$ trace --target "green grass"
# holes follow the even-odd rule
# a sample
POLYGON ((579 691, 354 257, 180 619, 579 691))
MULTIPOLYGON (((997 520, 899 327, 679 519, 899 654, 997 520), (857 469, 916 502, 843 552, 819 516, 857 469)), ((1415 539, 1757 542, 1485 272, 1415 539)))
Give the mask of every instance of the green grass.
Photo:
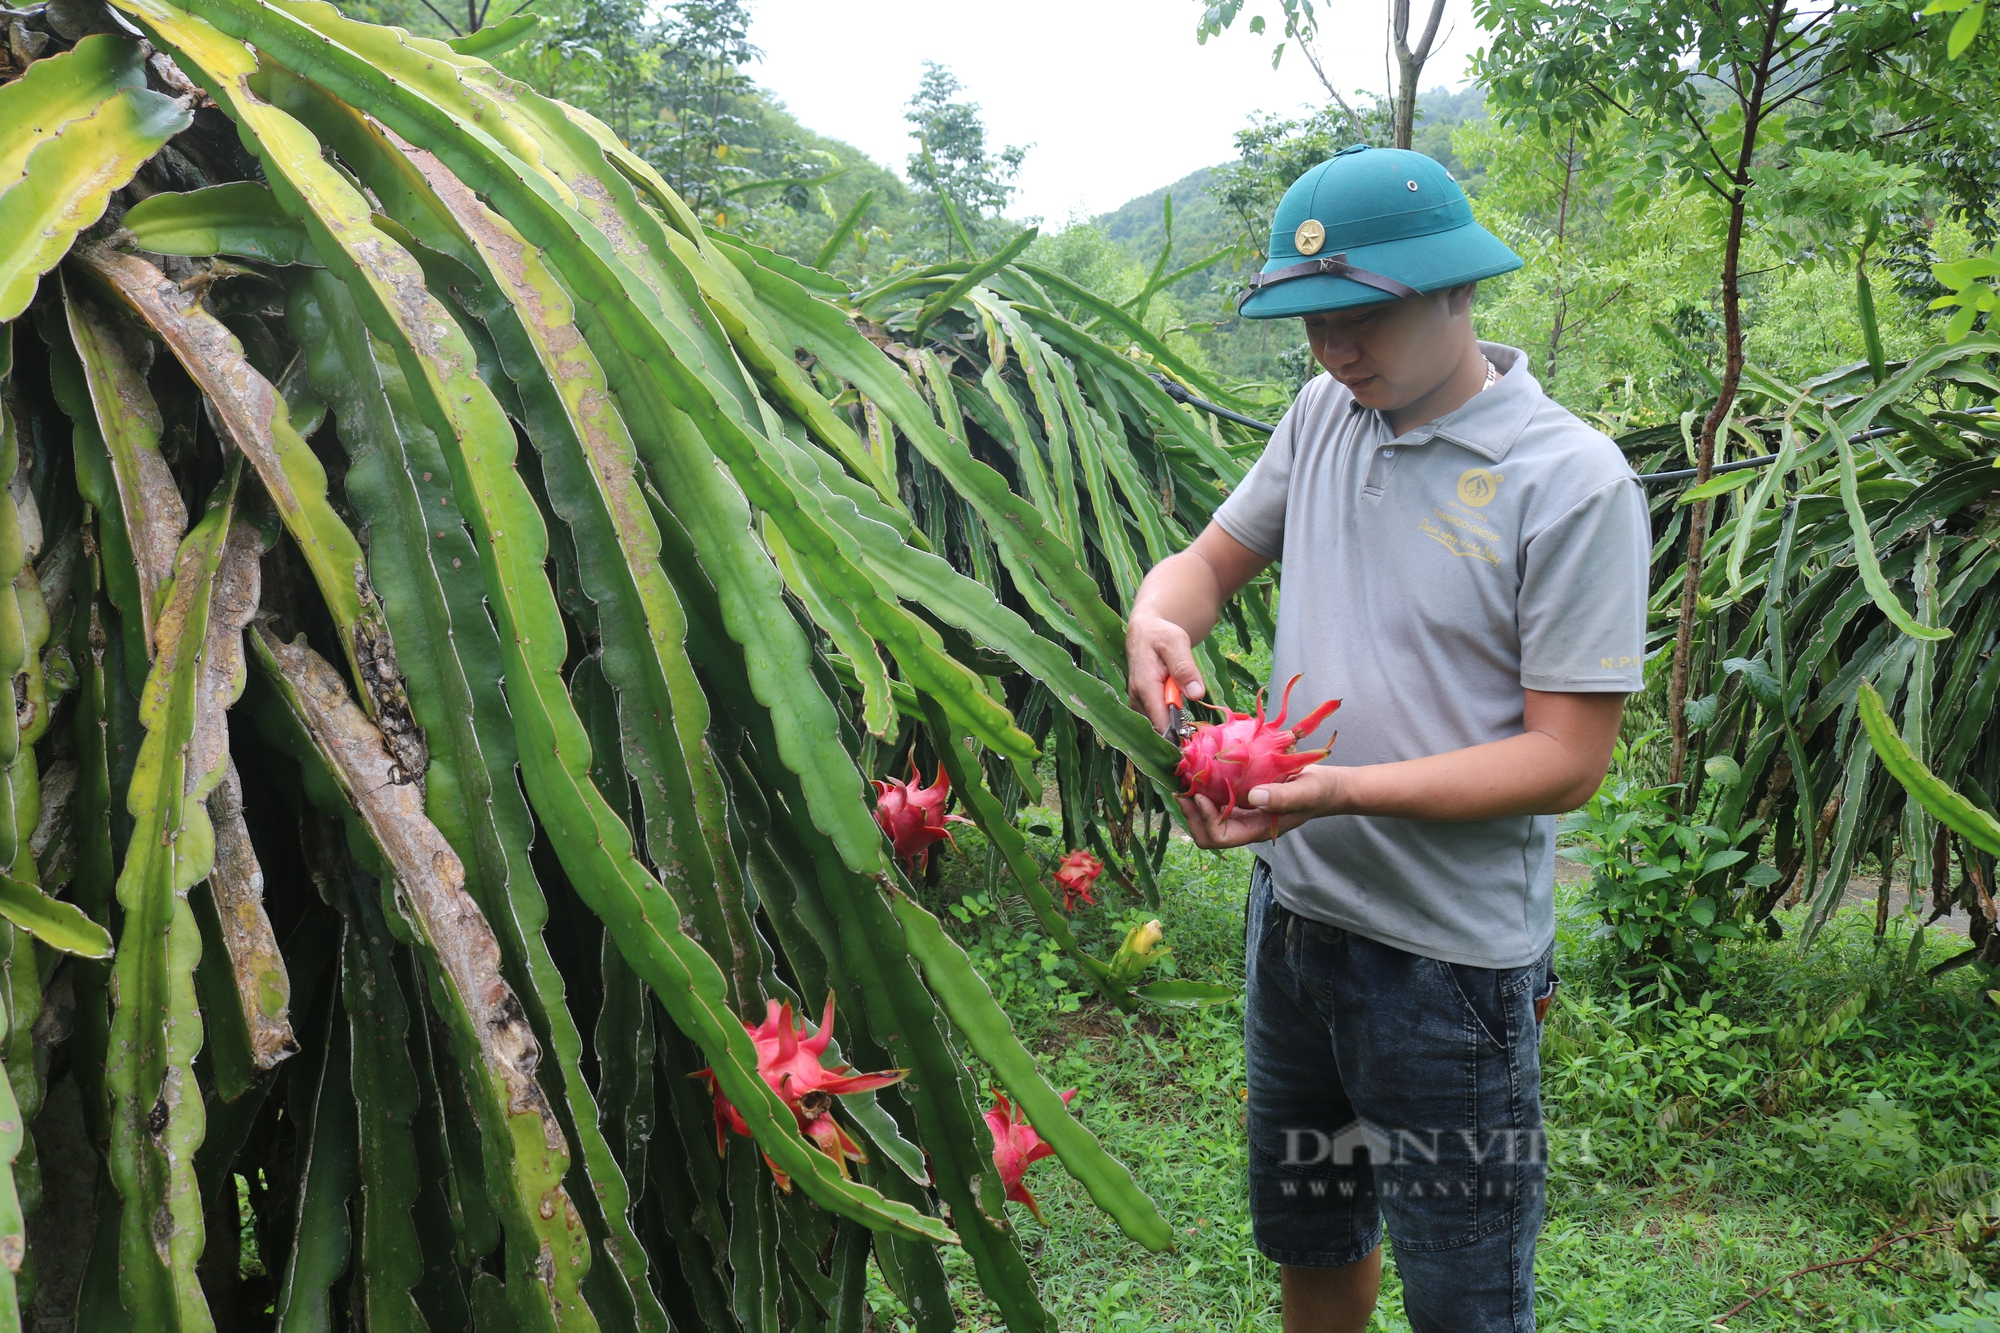
MULTIPOLYGON (((2000 1183, 2000 1017, 1973 968, 1930 982, 1906 977, 1907 928, 1877 947, 1862 913, 1844 913, 1807 954, 1790 937, 1736 947, 1718 964, 1705 1002, 1677 1014, 1629 1004, 1608 975, 1592 927, 1559 890, 1561 998, 1551 1015, 1542 1055, 1552 1161, 1549 1214, 1538 1257, 1538 1314, 1543 1329, 1700 1330, 1750 1292, 1796 1269, 1864 1253, 1886 1229, 1931 1226, 2000 1183), (1813 1030, 1844 1006, 1849 1018, 1832 1033, 1813 1030)), ((1012 1207, 1061 1330, 1278 1330, 1277 1273, 1251 1246, 1243 1131, 1244 1060, 1238 1004, 1125 1018, 1083 993, 1072 966, 1043 941, 1020 903, 983 895, 979 840, 963 836, 940 897, 963 908, 956 926, 1059 1087, 1078 1086, 1077 1113, 1133 1171, 1175 1227, 1176 1251, 1152 1256, 1125 1239, 1051 1159, 1029 1175, 1049 1226, 1012 1207)), ((1743 1330, 1903 1329, 1924 1326, 2000 1333, 2000 1302, 1962 1309, 2000 1275, 1992 1243, 1969 1254, 1929 1240, 1895 1246, 1879 1263, 1799 1277, 1722 1327, 1743 1330)), ((1239 984, 1248 854, 1210 855, 1178 841, 1169 853, 1160 915, 1181 976, 1239 984)), ((1079 934, 1103 956, 1146 911, 1113 888, 1100 907, 1078 911, 1079 934)), ((961 1256, 952 1256, 965 1328, 996 1325, 961 1256)), ((1373 1330, 1405 1330, 1392 1253, 1373 1330)), ((908 1327, 885 1286, 875 1292, 883 1328, 908 1327)), ((1955 937, 1928 939, 1919 962, 1934 962, 1963 947, 1955 937)))

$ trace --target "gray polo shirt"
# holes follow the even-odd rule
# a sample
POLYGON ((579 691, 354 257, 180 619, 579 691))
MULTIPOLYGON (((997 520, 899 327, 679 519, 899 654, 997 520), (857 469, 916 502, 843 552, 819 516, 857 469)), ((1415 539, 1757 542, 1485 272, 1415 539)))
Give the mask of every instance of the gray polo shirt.
MULTIPOLYGON (((1249 475, 1216 512, 1215 522, 1250 549, 1282 562, 1272 693, 1297 672, 1293 717, 1332 697, 1344 705, 1302 748, 1317 747, 1337 728, 1331 763, 1356 766, 1419 758, 1520 734, 1525 690, 1624 693, 1642 688, 1650 528, 1643 491, 1613 442, 1546 397, 1519 350, 1482 342, 1501 378, 1455 411, 1399 437, 1326 373, 1306 385, 1249 475)), ((1255 850, 1271 864, 1277 898, 1293 911, 1421 955, 1491 969, 1532 964, 1553 940, 1554 817, 1529 816, 1456 823, 1345 815, 1316 819, 1255 850)))

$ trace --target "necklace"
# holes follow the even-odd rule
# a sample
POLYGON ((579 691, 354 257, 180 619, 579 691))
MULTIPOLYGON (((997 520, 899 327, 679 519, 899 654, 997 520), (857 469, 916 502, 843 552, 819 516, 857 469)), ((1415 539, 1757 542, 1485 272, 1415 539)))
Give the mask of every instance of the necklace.
POLYGON ((1490 359, 1482 354, 1482 359, 1485 363, 1486 368, 1484 381, 1479 392, 1483 392, 1494 384, 1498 377, 1497 369, 1490 359))

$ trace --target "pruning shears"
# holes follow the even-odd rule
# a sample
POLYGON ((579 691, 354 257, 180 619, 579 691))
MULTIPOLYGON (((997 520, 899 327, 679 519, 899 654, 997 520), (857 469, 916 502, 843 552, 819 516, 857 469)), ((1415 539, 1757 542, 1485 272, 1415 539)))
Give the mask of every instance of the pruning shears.
POLYGON ((1184 745, 1194 734, 1195 726, 1187 717, 1181 688, 1175 678, 1170 675, 1165 680, 1163 691, 1167 721, 1164 733, 1165 738, 1177 745, 1184 745))

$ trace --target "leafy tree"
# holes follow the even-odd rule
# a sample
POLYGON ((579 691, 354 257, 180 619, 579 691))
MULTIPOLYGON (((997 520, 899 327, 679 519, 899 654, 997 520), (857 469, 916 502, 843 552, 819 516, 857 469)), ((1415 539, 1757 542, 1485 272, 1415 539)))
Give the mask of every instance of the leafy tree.
POLYGON ((689 0, 664 12, 659 25, 661 128, 648 156, 680 193, 705 214, 720 211, 731 190, 757 178, 744 147, 753 136, 754 110, 744 104, 752 101, 756 86, 744 69, 763 55, 749 40, 750 13, 745 0, 689 0))
MULTIPOLYGON (((1697 184, 1723 237, 1720 279, 1725 363, 1715 399, 1703 422, 1698 449, 1698 480, 1705 480, 1714 464, 1717 434, 1729 415, 1743 374, 1742 258, 1751 226, 1783 217, 1787 167, 1800 163, 1863 180, 1875 152, 1874 113, 1894 107, 1920 31, 1907 8, 1890 0, 1842 0, 1814 7, 1783 0, 1661 0, 1635 7, 1606 7, 1589 0, 1479 0, 1475 11, 1493 39, 1476 63, 1499 115, 1515 123, 1535 123, 1551 138, 1557 125, 1593 127, 1615 117, 1635 166, 1623 188, 1628 193, 1654 190, 1662 180, 1697 184)), ((1686 690, 1709 505, 1705 498, 1690 507, 1686 570, 1668 697, 1673 739, 1668 778, 1680 782, 1687 751, 1686 690)), ((1793 185, 1792 200, 1824 192, 1793 185)))
POLYGON ((1933 0, 1923 12, 1926 16, 1946 13, 1955 15, 1948 37, 1948 56, 1954 60, 1971 48, 1983 29, 1987 5, 1985 0, 1933 0))
POLYGON ((763 54, 749 39, 750 10, 746 0, 691 0, 658 10, 639 0, 570 0, 526 49, 502 60, 505 67, 541 90, 576 103, 604 119, 623 142, 651 163, 710 225, 754 232, 776 214, 809 210, 817 204, 810 187, 840 171, 844 156, 804 142, 805 133, 772 105, 747 71, 763 54))
POLYGON ((660 63, 656 30, 649 24, 643 0, 580 0, 548 25, 530 53, 519 60, 538 87, 592 109, 612 127, 621 139, 644 151, 648 144, 660 63))
MULTIPOLYGON (((1483 183, 1473 205, 1481 222, 1506 240, 1526 261, 1523 271, 1481 285, 1478 316, 1484 334, 1529 350, 1536 373, 1551 393, 1575 411, 1677 416, 1698 382, 1698 375, 1651 330, 1654 320, 1673 326, 1711 317, 1705 297, 1713 249, 1684 190, 1646 197, 1636 209, 1612 206, 1622 164, 1609 137, 1578 130, 1547 139, 1534 127, 1513 128, 1489 122, 1458 130, 1456 149, 1483 183)), ((1699 343, 1701 331, 1689 328, 1683 337, 1699 343)))
POLYGON ((758 124, 765 143, 789 143, 790 161, 809 159, 827 168, 808 180, 800 173, 762 193, 762 188, 740 192, 729 226, 763 245, 798 260, 855 277, 863 285, 903 261, 902 251, 922 229, 925 218, 913 191, 898 171, 876 162, 851 144, 826 138, 799 124, 784 106, 760 92, 758 124), (746 202, 763 204, 746 214, 741 206, 746 202))
POLYGON ((349 15, 369 22, 403 27, 420 35, 445 38, 459 37, 481 31, 518 16, 531 5, 520 0, 351 0, 341 8, 349 15))
POLYGON ((1244 245, 1262 261, 1266 256, 1271 217, 1286 188, 1300 175, 1352 144, 1379 139, 1390 121, 1390 107, 1372 98, 1358 113, 1347 107, 1326 108, 1298 120, 1259 114, 1234 136, 1238 160, 1214 169, 1209 190, 1239 222, 1244 245))
POLYGON ((908 173, 933 218, 947 260, 961 249, 972 248, 1003 211, 1016 189, 1013 183, 1025 158, 1027 147, 1009 146, 996 152, 989 150, 979 104, 957 98, 963 87, 948 67, 926 60, 923 80, 907 104, 906 117, 920 148, 908 158, 908 173))
MULTIPOLYGON (((1620 199, 1618 188, 1629 169, 1615 134, 1544 137, 1534 125, 1514 128, 1491 122, 1458 127, 1456 150, 1481 189, 1473 196, 1474 214, 1527 260, 1522 271, 1481 284, 1477 315, 1483 336, 1530 350, 1536 375, 1559 402, 1617 434, 1635 424, 1676 421, 1685 411, 1706 412, 1722 362, 1722 323, 1713 285, 1721 243, 1699 187, 1668 185, 1620 199)), ((1852 254, 1814 236, 1800 225, 1759 228, 1745 241, 1743 313, 1746 362, 1786 383, 1803 383, 1834 367, 1865 361, 1867 342, 1856 306, 1852 254)), ((1941 321, 1921 308, 1943 292, 1929 266, 1965 255, 1970 241, 1963 225, 1939 215, 1941 200, 1927 191, 1919 209, 1892 218, 1868 255, 1876 291, 1878 339, 1890 364, 1937 340, 1941 321)), ((1668 751, 1664 729, 1656 757, 1663 777, 1668 751)))
MULTIPOLYGON (((2000 113, 1991 92, 2000 81, 2000 40, 1978 40, 1983 7, 1933 3, 1923 14, 1956 14, 1948 25, 1941 19, 1932 28, 1923 64, 1903 63, 1904 114, 1886 137, 1890 160, 1920 169, 1928 196, 1943 196, 1942 214, 1963 225, 1976 243, 1990 247, 2000 236, 2000 219, 1993 207, 2000 194, 2000 156, 1993 147, 2000 139, 2000 113), (1943 58, 1939 58, 1938 32, 1944 33, 1943 58)), ((1920 216, 1895 216, 1884 250, 1909 261, 1921 255, 1924 268, 1940 262, 1920 216)), ((1938 296, 1940 289, 1933 275, 1924 270, 1922 277, 1907 283, 1911 295, 1938 296)))

